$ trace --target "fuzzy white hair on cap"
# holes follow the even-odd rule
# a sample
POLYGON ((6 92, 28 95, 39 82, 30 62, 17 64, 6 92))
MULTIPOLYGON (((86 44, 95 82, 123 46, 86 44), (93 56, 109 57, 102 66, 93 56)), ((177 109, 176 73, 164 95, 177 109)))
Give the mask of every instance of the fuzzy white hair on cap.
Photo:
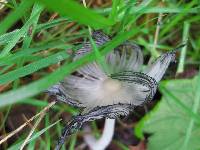
MULTIPOLYGON (((143 103, 153 99, 157 89, 157 84, 161 79, 169 66, 170 62, 174 61, 175 55, 175 50, 161 55, 153 64, 148 66, 144 71, 141 71, 141 67, 143 63, 143 56, 140 47, 136 44, 128 41, 117 47, 107 55, 105 57, 105 63, 110 71, 106 71, 96 62, 92 62, 79 68, 72 74, 66 77, 63 81, 49 89, 48 91, 50 95, 55 95, 58 100, 77 107, 81 107, 85 108, 81 114, 74 117, 72 119, 65 128, 59 141, 56 147, 56 150, 60 150, 60 149, 64 142, 65 138, 80 129, 83 123, 94 120, 104 118, 114 119, 119 116, 125 116, 132 110, 134 106, 142 105, 143 103)), ((110 38, 101 32, 95 32, 93 34, 93 38, 97 46, 100 47, 110 40, 110 38)), ((73 60, 74 62, 84 55, 92 51, 92 47, 91 44, 86 42, 81 49, 75 52, 73 60)), ((179 48, 184 46, 182 44, 179 48)))
MULTIPOLYGON (((174 52, 165 53, 158 58, 156 62, 149 66, 147 68, 144 72, 141 72, 141 67, 143 63, 143 56, 141 50, 139 46, 133 43, 129 42, 125 42, 112 51, 106 56, 105 55, 106 64, 109 70, 109 74, 106 73, 97 62, 93 62, 82 67, 76 71, 76 73, 66 77, 60 84, 56 85, 58 90, 62 91, 64 98, 61 96, 57 98, 65 101, 64 99, 70 100, 71 103, 80 103, 82 107, 93 108, 99 106, 104 106, 117 104, 121 103, 124 104, 128 104, 136 106, 140 105, 146 101, 152 99, 156 91, 157 87, 157 82, 160 81, 169 65, 170 62, 174 60, 174 52)), ((98 47, 102 46, 111 39, 106 35, 101 32, 94 32, 93 37, 98 47)), ((78 59, 88 53, 92 51, 91 43, 85 43, 82 48, 75 52, 75 56, 73 59, 74 61, 78 59)))
MULTIPOLYGON (((159 82, 164 74, 169 64, 174 58, 174 53, 167 53, 159 57, 155 63, 147 68, 144 72, 139 71, 143 63, 143 56, 140 47, 133 43, 129 42, 125 42, 114 50, 109 53, 106 57, 106 63, 109 69, 109 74, 106 73, 97 62, 93 62, 84 66, 77 70, 74 74, 67 77, 59 84, 59 88, 62 89, 62 93, 69 99, 81 104, 87 108, 93 108, 99 106, 104 106, 122 103, 123 104, 130 104, 136 106, 140 105, 147 100, 151 100, 156 91, 157 86, 157 82, 159 82)), ((100 47, 111 39, 107 36, 101 32, 94 32, 93 36, 97 46, 100 47)), ((83 47, 76 52, 74 59, 74 61, 78 59, 84 55, 92 51, 91 43, 85 43, 83 47)))

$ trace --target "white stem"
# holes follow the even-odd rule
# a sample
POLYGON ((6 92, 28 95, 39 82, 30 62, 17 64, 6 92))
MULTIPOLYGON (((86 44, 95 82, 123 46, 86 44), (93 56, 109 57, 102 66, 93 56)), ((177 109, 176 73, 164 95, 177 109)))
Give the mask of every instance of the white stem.
MULTIPOLYGON (((91 150, 105 150, 105 148, 109 145, 112 140, 114 133, 115 119, 107 119, 105 120, 104 129, 102 135, 100 139, 96 140, 95 137, 89 134, 86 134, 84 137, 85 142, 87 143, 91 150)), ((90 130, 88 127, 86 130, 90 130)))

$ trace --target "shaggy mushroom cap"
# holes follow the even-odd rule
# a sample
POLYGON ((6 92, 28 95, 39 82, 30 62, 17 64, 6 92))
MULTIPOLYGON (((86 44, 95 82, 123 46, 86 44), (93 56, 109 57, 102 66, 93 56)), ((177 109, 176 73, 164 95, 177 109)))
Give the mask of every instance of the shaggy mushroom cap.
MULTIPOLYGON (((107 118, 114 119, 119 116, 126 116, 133 108, 132 106, 137 106, 142 104, 147 101, 152 99, 156 92, 157 88, 157 84, 163 76, 171 61, 174 61, 175 57, 175 50, 162 55, 152 64, 148 66, 142 72, 141 67, 143 63, 143 56, 139 46, 130 42, 125 42, 116 48, 107 55, 105 57, 105 63, 108 69, 105 72, 97 62, 93 62, 85 65, 69 76, 66 77, 63 81, 49 89, 48 91, 50 95, 56 95, 57 99, 58 100, 74 106, 86 108, 81 114, 74 117, 63 130, 63 133, 56 146, 56 150, 59 150, 64 142, 65 138, 80 129, 83 123, 105 117, 107 118)), ((93 32, 93 38, 99 48, 111 39, 101 32, 93 32)), ((82 48, 77 51, 76 52, 73 60, 77 60, 84 55, 92 51, 91 43, 85 43, 82 48)))
MULTIPOLYGON (((122 103, 123 104, 140 105, 147 100, 151 100, 156 91, 157 84, 161 79, 167 68, 169 64, 174 58, 174 53, 167 53, 159 58, 154 64, 149 66, 141 73, 141 67, 143 63, 143 56, 140 47, 133 43, 129 42, 126 42, 109 53, 106 57, 106 63, 109 70, 109 74, 105 72, 97 62, 93 62, 84 66, 77 70, 75 74, 68 76, 59 84, 59 88, 66 97, 78 103, 82 104, 82 107, 91 108, 122 103)), ((94 32, 93 37, 98 47, 104 44, 110 40, 108 36, 100 32, 94 32)), ((77 51, 75 55, 74 60, 78 59, 92 50, 90 43, 85 43, 83 47, 77 51)))

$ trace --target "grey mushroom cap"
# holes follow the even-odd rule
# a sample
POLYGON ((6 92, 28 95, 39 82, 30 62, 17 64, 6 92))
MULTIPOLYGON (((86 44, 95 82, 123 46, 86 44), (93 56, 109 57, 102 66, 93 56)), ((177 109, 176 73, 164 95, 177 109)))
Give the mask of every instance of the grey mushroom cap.
MULTIPOLYGON (((105 58, 106 64, 109 69, 109 73, 105 72, 97 62, 93 62, 86 65, 80 68, 76 71, 77 73, 66 77, 63 81, 51 88, 49 91, 55 95, 57 95, 57 99, 63 101, 67 101, 71 104, 80 107, 92 108, 100 106, 105 106, 117 104, 128 104, 136 106, 143 104, 144 102, 152 99, 156 92, 157 87, 157 83, 161 80, 168 67, 170 62, 174 61, 175 53, 173 52, 169 52, 162 55, 151 65, 147 66, 145 70, 141 72, 141 67, 143 63, 143 57, 142 52, 140 48, 137 44, 127 41, 108 54, 105 58)), ((108 36, 103 33, 98 31, 93 33, 93 38, 95 41, 98 48, 110 40, 108 36)), ((73 60, 75 61, 84 55, 92 51, 92 47, 90 43, 85 43, 82 48, 77 51, 73 60)))

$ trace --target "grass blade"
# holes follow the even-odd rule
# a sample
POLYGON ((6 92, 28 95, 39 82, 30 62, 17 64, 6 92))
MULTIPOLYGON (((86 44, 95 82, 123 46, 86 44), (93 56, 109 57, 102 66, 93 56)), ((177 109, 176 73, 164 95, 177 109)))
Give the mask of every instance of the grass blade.
POLYGON ((58 0, 50 0, 52 1, 46 0, 38 0, 38 1, 43 3, 45 6, 51 10, 58 12, 60 15, 68 17, 71 19, 75 20, 80 23, 86 25, 87 25, 96 29, 98 29, 113 25, 113 23, 111 20, 104 17, 89 9, 85 8, 76 2, 71 0, 59 0, 59 4, 57 1, 58 0))
POLYGON ((20 7, 15 8, 17 9, 15 10, 8 15, 0 24, 0 35, 6 32, 19 18, 25 14, 27 10, 29 10, 32 5, 34 2, 34 0, 23 0, 19 6, 20 7))
POLYGON ((36 53, 50 48, 55 49, 63 49, 68 50, 66 49, 72 48, 72 46, 61 43, 53 42, 52 43, 48 43, 48 45, 46 44, 32 48, 23 49, 19 49, 15 54, 12 54, 8 56, 4 57, 0 59, 0 66, 9 65, 16 64, 16 62, 20 59, 24 57, 28 58, 28 56, 30 56, 34 53, 36 53))
POLYGON ((13 38, 9 43, 2 51, 0 57, 1 58, 7 55, 8 55, 11 50, 17 43, 21 37, 22 37, 28 32, 29 28, 35 20, 38 20, 40 14, 43 8, 41 7, 34 7, 35 10, 33 10, 34 13, 32 14, 30 18, 18 32, 17 32, 15 36, 13 36, 13 38))
POLYGON ((11 32, 6 33, 0 36, 0 45, 4 45, 10 42, 13 38, 13 36, 17 34, 19 30, 20 29, 17 29, 11 32))
POLYGON ((38 71, 38 70, 48 66, 52 64, 54 64, 67 58, 68 56, 65 51, 63 51, 58 53, 57 53, 46 58, 39 60, 28 65, 22 67, 13 71, 11 71, 7 73, 0 76, 0 85, 9 82, 13 81, 19 78, 35 72, 38 71))
MULTIPOLYGON (((59 120, 54 123, 43 129, 36 133, 31 137, 27 143, 29 143, 34 140, 36 139, 43 134, 48 130, 61 121, 62 120, 59 120)), ((21 145, 23 142, 23 141, 7 149, 10 150, 14 150, 19 149, 21 145)))
POLYGON ((36 18, 32 21, 31 26, 30 25, 28 29, 29 31, 27 35, 26 33, 26 35, 23 42, 22 48, 28 48, 30 45, 34 34, 36 29, 39 18, 41 13, 43 9, 42 5, 36 2, 33 7, 32 12, 30 18, 34 17, 35 14, 36 16, 36 18))
POLYGON ((186 5, 182 12, 175 17, 173 17, 173 19, 167 24, 166 25, 162 30, 160 35, 161 37, 165 35, 170 29, 171 31, 171 28, 175 26, 175 24, 176 26, 178 22, 186 16, 192 7, 196 4, 197 0, 195 0, 191 1, 188 5, 186 5))
MULTIPOLYGON (((178 66, 177 73, 182 73, 184 70, 185 59, 186 55, 187 45, 183 47, 181 51, 180 60, 178 66)), ((190 25, 190 23, 186 22, 184 22, 183 35, 183 40, 182 38, 183 43, 186 43, 187 39, 188 40, 190 25)))

